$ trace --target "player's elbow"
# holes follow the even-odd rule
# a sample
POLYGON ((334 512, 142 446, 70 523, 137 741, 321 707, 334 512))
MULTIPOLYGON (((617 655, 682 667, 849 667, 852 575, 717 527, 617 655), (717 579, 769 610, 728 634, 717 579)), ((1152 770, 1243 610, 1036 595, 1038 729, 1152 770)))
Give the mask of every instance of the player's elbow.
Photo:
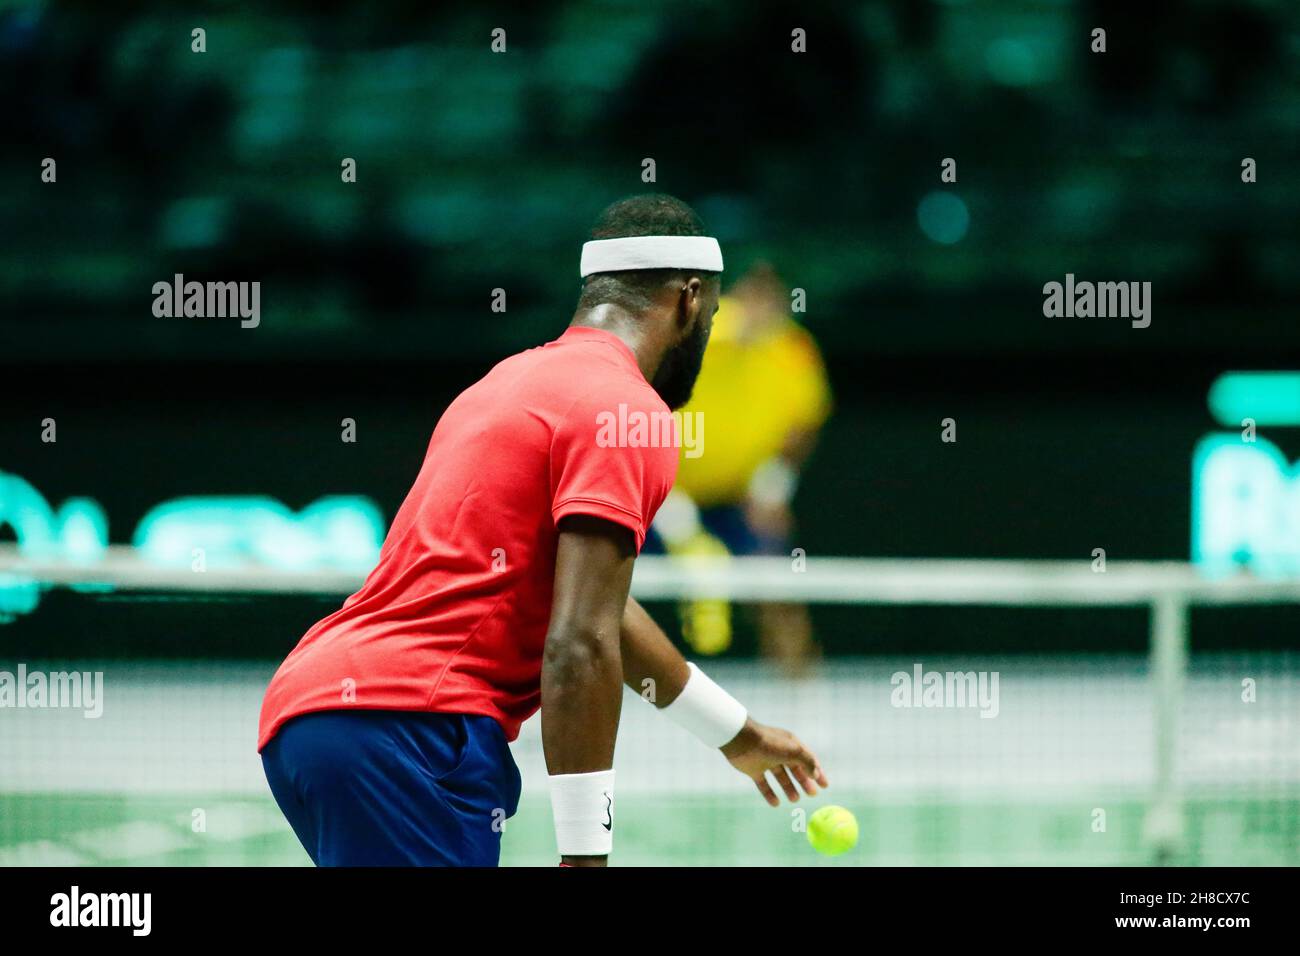
POLYGON ((565 687, 583 684, 603 674, 608 670, 621 671, 620 646, 620 620, 589 619, 581 621, 554 621, 547 635, 543 657, 543 675, 544 695, 547 688, 562 692, 565 687))

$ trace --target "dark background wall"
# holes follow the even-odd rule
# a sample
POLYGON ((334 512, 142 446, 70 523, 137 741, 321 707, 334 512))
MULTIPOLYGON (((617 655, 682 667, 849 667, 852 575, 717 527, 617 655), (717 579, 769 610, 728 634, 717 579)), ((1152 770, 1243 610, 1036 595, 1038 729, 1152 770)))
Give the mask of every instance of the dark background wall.
MULTIPOLYGON (((89 2, 8 5, 0 13, 0 83, 5 129, 0 158, 0 469, 27 478, 52 501, 87 494, 106 506, 113 541, 124 541, 147 509, 177 494, 270 494, 297 508, 328 492, 370 494, 390 516, 406 491, 442 406, 498 358, 559 334, 577 297, 576 254, 590 219, 607 200, 650 187, 694 202, 724 243, 733 273, 763 255, 808 296, 807 324, 825 352, 838 405, 800 492, 798 544, 813 554, 1057 558, 1187 558, 1192 445, 1214 426, 1204 404, 1210 382, 1228 368, 1300 368, 1300 190, 1299 9, 1287 2, 1055 3, 568 3, 361 6, 339 3, 175 6, 147 0, 108 8, 89 2), (153 317, 151 286, 178 271, 188 278, 261 281, 263 324, 153 317), (1135 330, 1123 319, 1045 319, 1041 287, 1069 273, 1082 279, 1153 282, 1153 325, 1135 330), (922 202, 934 192, 957 201, 970 223, 940 243, 923 229, 922 202), (58 445, 39 442, 42 418, 58 420, 58 445), (341 418, 357 419, 359 442, 338 441, 341 418), (808 53, 790 53, 791 28, 807 29, 808 53), (492 28, 507 29, 508 53, 489 52, 492 28), (58 159, 58 183, 40 182, 42 158, 58 159), (957 158, 958 182, 939 182, 942 158, 957 158), (207 29, 207 53, 190 52, 190 29, 207 29), (341 158, 357 159, 358 182, 340 182, 341 158), (1089 32, 1106 28, 1108 52, 1091 54, 1089 32), (944 417, 957 419, 958 443, 939 442, 944 417), (1259 182, 1241 182, 1242 157, 1258 161, 1259 182), (657 183, 640 181, 642 158, 656 159, 657 183), (507 290, 507 312, 489 310, 494 288, 507 290)), ((319 602, 222 601, 200 617, 181 607, 63 595, 0 632, 6 642, 163 640, 277 655, 322 609, 319 602)), ((1144 646, 1140 614, 824 609, 816 620, 831 651, 921 646, 1144 646)), ((1280 611, 1199 626, 1198 640, 1294 643, 1297 621, 1280 611)), ((1294 461, 1300 433, 1267 433, 1294 461)))

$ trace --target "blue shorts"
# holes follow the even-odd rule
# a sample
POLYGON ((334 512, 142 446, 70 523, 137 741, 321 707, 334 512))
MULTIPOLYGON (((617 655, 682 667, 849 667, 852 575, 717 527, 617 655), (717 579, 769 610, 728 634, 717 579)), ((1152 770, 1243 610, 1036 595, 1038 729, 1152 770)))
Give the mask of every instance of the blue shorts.
POLYGON ((488 716, 395 711, 335 710, 302 715, 287 722, 262 750, 263 765, 272 794, 311 859, 319 866, 497 866, 504 820, 515 813, 520 795, 520 777, 501 726, 488 716))

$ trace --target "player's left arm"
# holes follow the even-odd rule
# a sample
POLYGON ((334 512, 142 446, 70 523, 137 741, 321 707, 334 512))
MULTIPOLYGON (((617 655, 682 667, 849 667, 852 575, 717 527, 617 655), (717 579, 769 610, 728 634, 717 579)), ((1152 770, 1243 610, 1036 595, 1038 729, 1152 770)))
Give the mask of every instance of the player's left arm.
POLYGON ((800 798, 796 782, 810 796, 829 783, 814 753, 789 731, 761 724, 746 713, 744 708, 697 668, 690 665, 639 603, 628 597, 620 634, 624 683, 709 744, 718 748, 735 768, 752 779, 765 800, 774 807, 781 802, 768 779, 769 774, 790 801, 800 798))
POLYGON ((603 866, 613 841, 613 755, 622 699, 619 625, 628 594, 635 553, 634 535, 628 529, 593 515, 572 514, 559 521, 552 612, 544 648, 541 676, 541 727, 544 756, 550 778, 559 850, 566 865, 603 866))

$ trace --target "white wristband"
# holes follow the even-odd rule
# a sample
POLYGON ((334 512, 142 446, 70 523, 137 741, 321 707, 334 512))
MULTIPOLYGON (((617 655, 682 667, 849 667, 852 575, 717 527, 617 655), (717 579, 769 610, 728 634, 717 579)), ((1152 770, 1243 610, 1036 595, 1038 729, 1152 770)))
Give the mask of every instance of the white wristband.
POLYGON ((692 673, 679 696, 662 710, 665 714, 710 747, 719 748, 733 740, 747 722, 747 711, 740 703, 706 675, 693 663, 687 663, 692 673))
POLYGON ((560 856, 605 856, 611 852, 612 844, 614 777, 616 771, 610 770, 586 773, 553 775, 549 776, 557 845, 560 856))

